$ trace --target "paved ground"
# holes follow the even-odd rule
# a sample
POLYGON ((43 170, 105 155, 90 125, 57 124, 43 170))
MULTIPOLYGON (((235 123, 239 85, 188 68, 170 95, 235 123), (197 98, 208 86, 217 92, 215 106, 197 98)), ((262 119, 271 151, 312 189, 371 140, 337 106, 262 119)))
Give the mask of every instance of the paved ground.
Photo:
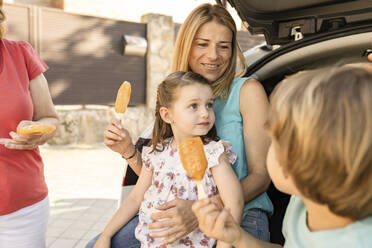
POLYGON ((45 165, 45 173, 46 179, 49 189, 49 195, 51 207, 51 212, 47 235, 47 248, 77 248, 84 247, 89 240, 102 231, 105 225, 113 214, 117 207, 120 196, 123 171, 123 159, 117 154, 104 147, 89 149, 60 149, 46 147, 42 147, 41 152, 45 165))

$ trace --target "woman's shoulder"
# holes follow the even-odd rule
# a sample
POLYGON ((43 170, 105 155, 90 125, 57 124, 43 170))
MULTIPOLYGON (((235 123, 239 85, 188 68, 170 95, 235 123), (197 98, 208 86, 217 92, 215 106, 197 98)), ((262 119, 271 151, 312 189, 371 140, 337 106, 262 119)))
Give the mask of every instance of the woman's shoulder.
POLYGON ((28 42, 19 40, 14 40, 2 39, 2 43, 8 48, 27 48, 27 49, 31 47, 31 46, 28 42))
POLYGON ((6 51, 7 50, 10 54, 14 55, 18 54, 23 56, 24 57, 28 58, 29 57, 37 57, 36 52, 33 48, 29 43, 25 41, 13 40, 1 39, 2 43, 6 51))
POLYGON ((234 78, 230 89, 230 94, 234 92, 237 92, 234 94, 238 94, 238 95, 242 93, 242 89, 243 91, 246 89, 255 91, 256 90, 262 86, 262 84, 254 78, 252 77, 242 77, 240 78, 234 78))
POLYGON ((240 89, 240 96, 241 94, 244 98, 249 97, 258 97, 256 96, 263 97, 267 97, 263 86, 260 82, 255 79, 251 78, 247 78, 243 83, 240 89))

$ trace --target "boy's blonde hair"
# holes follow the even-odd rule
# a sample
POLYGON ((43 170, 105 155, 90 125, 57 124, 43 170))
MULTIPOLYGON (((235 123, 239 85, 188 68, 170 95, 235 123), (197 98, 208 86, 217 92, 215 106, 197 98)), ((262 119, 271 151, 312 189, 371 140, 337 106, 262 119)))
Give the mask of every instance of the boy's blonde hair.
POLYGON ((238 46, 237 37, 237 31, 235 23, 231 15, 222 5, 202 4, 194 9, 188 16, 182 25, 177 36, 171 68, 171 72, 180 71, 189 71, 189 54, 196 34, 200 27, 206 23, 213 21, 225 26, 231 30, 232 34, 232 53, 229 64, 223 75, 214 82, 211 82, 213 89, 214 96, 224 99, 228 97, 231 83, 235 76, 238 57, 240 60, 240 71, 237 76, 244 74, 246 67, 244 57, 238 46))
POLYGON ((271 99, 271 111, 268 123, 268 128, 275 141, 279 162, 285 173, 291 176, 300 192, 306 197, 321 204, 326 204, 333 213, 358 220, 372 215, 372 74, 364 68, 343 67, 329 68, 306 72, 288 78, 275 89, 271 99))

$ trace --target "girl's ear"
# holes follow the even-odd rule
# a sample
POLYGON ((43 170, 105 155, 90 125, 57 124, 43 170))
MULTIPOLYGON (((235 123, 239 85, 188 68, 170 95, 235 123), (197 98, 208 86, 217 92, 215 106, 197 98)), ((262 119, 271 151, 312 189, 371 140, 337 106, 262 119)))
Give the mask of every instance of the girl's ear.
POLYGON ((171 124, 172 122, 172 116, 168 108, 164 107, 160 107, 159 111, 160 117, 161 115, 162 120, 168 124, 171 124))

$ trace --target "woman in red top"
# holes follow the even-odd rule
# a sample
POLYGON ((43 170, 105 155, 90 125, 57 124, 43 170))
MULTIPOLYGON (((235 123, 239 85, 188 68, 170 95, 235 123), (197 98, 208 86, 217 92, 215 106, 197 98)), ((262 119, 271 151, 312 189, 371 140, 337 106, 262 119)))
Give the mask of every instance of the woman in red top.
POLYGON ((55 132, 49 134, 26 136, 16 134, 17 127, 39 124, 58 125, 58 118, 49 91, 47 82, 43 74, 48 68, 29 44, 22 41, 11 41, 3 39, 4 31, 2 24, 5 18, 2 8, 2 0, 0 0, 0 104, 0 236, 0 247, 25 248, 44 248, 49 211, 48 190, 44 179, 43 165, 38 146, 52 138, 55 132))

